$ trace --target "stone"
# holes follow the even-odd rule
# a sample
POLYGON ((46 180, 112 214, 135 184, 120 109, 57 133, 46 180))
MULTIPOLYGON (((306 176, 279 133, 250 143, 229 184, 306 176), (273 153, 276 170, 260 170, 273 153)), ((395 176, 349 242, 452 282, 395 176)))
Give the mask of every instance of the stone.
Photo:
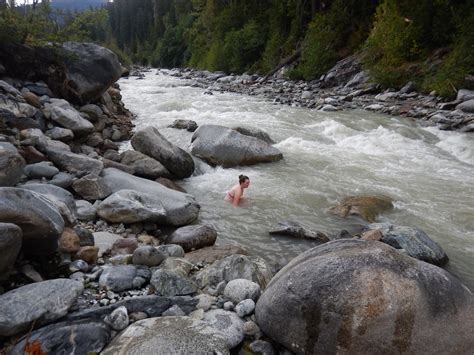
POLYGON ((93 174, 89 174, 74 181, 72 187, 77 194, 83 198, 87 200, 101 200, 109 196, 112 192, 108 186, 105 183, 101 177, 93 174))
POLYGON ((22 231, 17 225, 9 223, 0 223, 0 256, 1 254, 0 263, 0 280, 6 278, 6 277, 13 266, 21 248, 22 242, 22 231))
POLYGON ((362 195, 360 196, 353 196, 343 199, 339 205, 333 207, 328 211, 331 213, 344 218, 353 215, 358 216, 367 221, 373 223, 378 215, 383 212, 393 209, 393 201, 390 197, 384 196, 378 196, 362 195))
POLYGON ((48 179, 50 179, 54 176, 59 173, 59 171, 51 162, 47 162, 43 161, 43 162, 36 163, 34 164, 26 165, 24 169, 24 173, 31 179, 40 179, 44 177, 48 179))
POLYGON ((112 313, 105 317, 104 321, 111 326, 111 328, 117 331, 120 331, 126 328, 129 324, 129 318, 127 309, 125 306, 121 306, 117 308, 112 312, 112 313))
POLYGON ((118 265, 116 266, 110 266, 104 267, 104 270, 100 276, 99 281, 100 287, 116 292, 120 292, 140 288, 146 284, 150 279, 151 273, 148 267, 128 265, 118 265))
POLYGON ((76 154, 68 151, 60 150, 56 148, 47 148, 46 151, 48 157, 56 166, 62 170, 70 173, 74 175, 82 175, 88 173, 92 174, 99 175, 103 169, 103 163, 100 161, 81 154, 76 154))
POLYGON ((143 265, 151 267, 160 265, 166 258, 166 255, 154 247, 152 246, 141 246, 134 250, 132 262, 136 265, 143 265))
POLYGON ((77 215, 77 219, 81 221, 95 221, 97 212, 95 207, 89 202, 84 200, 77 200, 76 203, 77 215))
POLYGON ((276 355, 277 353, 273 347, 269 342, 262 340, 257 340, 253 342, 252 342, 249 347, 255 354, 262 355, 276 355))
POLYGON ((460 110, 467 113, 474 113, 474 99, 470 99, 461 103, 456 106, 456 110, 460 110))
POLYGON ((382 235, 381 241, 397 249, 402 249, 410 256, 415 258, 435 265, 443 266, 450 260, 443 249, 422 230, 418 228, 403 226, 396 226, 385 223, 368 225, 370 230, 379 230, 382 235))
POLYGON ((252 321, 248 321, 244 323, 243 327, 243 331, 245 335, 252 336, 256 336, 260 334, 260 329, 256 323, 252 321))
POLYGON ((194 265, 185 259, 184 258, 172 257, 168 257, 159 265, 159 269, 169 271, 179 275, 184 278, 188 277, 189 274, 193 268, 194 265))
POLYGON ((83 290, 83 285, 79 282, 67 279, 55 279, 26 285, 15 289, 0 296, 0 336, 11 336, 30 329, 32 321, 35 321, 37 326, 46 323, 51 322, 66 315, 69 309, 83 290))
POLYGON ((97 210, 98 215, 103 219, 112 223, 126 223, 151 222, 164 223, 166 220, 166 211, 164 208, 160 198, 149 193, 145 193, 133 190, 121 190, 112 194, 98 205, 97 210))
POLYGON ((203 269, 195 275, 196 282, 201 289, 207 286, 215 286, 221 282, 224 281, 228 282, 235 279, 245 279, 250 280, 258 284, 263 290, 273 276, 270 270, 270 268, 263 259, 256 257, 252 258, 239 254, 229 256, 217 261, 203 269))
POLYGON ((103 115, 103 113, 102 109, 98 106, 94 104, 87 104, 81 107, 80 107, 79 111, 86 114, 89 118, 89 121, 93 122, 97 122, 103 115))
POLYGON ((235 311, 238 316, 242 318, 246 316, 250 315, 254 312, 255 308, 255 301, 251 299, 245 299, 238 303, 235 307, 235 311))
POLYGON ((132 150, 129 150, 122 153, 120 163, 126 165, 130 167, 134 170, 134 175, 150 179, 155 179, 159 177, 172 177, 172 174, 158 161, 140 152, 132 150))
POLYGON ((201 294, 194 297, 198 300, 198 303, 196 307, 198 309, 203 309, 205 313, 206 312, 210 310, 212 305, 216 300, 216 297, 208 295, 209 294, 201 294))
POLYGON ((133 355, 152 354, 187 354, 191 353, 202 354, 217 354, 228 355, 229 351, 227 339, 221 332, 211 327, 204 322, 187 317, 160 317, 141 320, 136 322, 131 325, 111 342, 101 354, 103 355, 122 354, 133 355))
POLYGON ((474 99, 474 90, 460 89, 457 94, 456 102, 457 101, 462 101, 462 102, 474 99))
POLYGON ((295 237, 300 238, 304 238, 308 239, 317 240, 321 242, 326 242, 330 240, 327 235, 321 232, 314 232, 309 230, 302 226, 298 222, 290 221, 285 221, 283 222, 279 222, 276 227, 269 231, 269 235, 283 235, 295 237))
POLYGON ((31 146, 23 146, 18 149, 19 154, 23 157, 27 164, 31 164, 38 163, 43 161, 47 161, 47 159, 44 154, 37 150, 35 147, 31 146))
POLYGON ((64 128, 58 127, 54 127, 54 128, 47 131, 45 133, 46 136, 54 140, 58 140, 63 142, 67 142, 73 140, 74 138, 74 134, 72 130, 64 128))
POLYGON ((116 240, 113 244, 111 248, 110 254, 111 256, 124 255, 132 254, 138 247, 138 242, 136 238, 121 238, 116 240))
POLYGON ((69 228, 65 228, 62 234, 59 239, 58 246, 59 251, 67 253, 75 253, 79 250, 81 246, 79 237, 73 229, 69 228))
POLYGON ((235 279, 228 282, 224 290, 224 296, 228 299, 237 304, 242 301, 248 299, 252 299, 253 301, 257 301, 260 295, 260 286, 256 283, 246 279, 235 279))
POLYGON ((164 312, 162 314, 163 317, 170 316, 185 316, 186 314, 182 311, 180 307, 176 305, 174 305, 164 312))
POLYGON ((13 186, 17 184, 20 179, 24 169, 25 165, 25 161, 21 155, 18 152, 14 145, 6 142, 0 142, 0 187, 5 186, 13 186))
POLYGON ((74 228, 74 230, 78 236, 80 241, 80 246, 94 246, 94 238, 92 232, 85 228, 79 226, 74 228))
POLYGON ((115 242, 122 237, 119 235, 107 232, 94 232, 93 235, 95 243, 95 244, 99 249, 99 256, 109 251, 114 243, 115 242))
POLYGON ((150 282, 155 289, 155 293, 162 296, 178 296, 189 295, 193 294, 197 292, 197 286, 190 280, 178 274, 167 270, 159 269, 154 271, 150 282))
POLYGON ((366 353, 368 349, 376 353, 448 353, 455 349, 460 353, 468 352, 474 345, 472 330, 474 326, 473 294, 453 276, 442 269, 399 253, 393 248, 378 241, 348 240, 336 240, 313 248, 297 256, 274 277, 258 301, 255 312, 257 322, 264 334, 296 354, 319 353, 366 353), (446 332, 446 324, 457 331, 446 332))
POLYGON ((275 141, 270 137, 268 133, 260 129, 252 127, 248 127, 238 126, 237 127, 233 127, 234 130, 244 135, 253 137, 262 140, 267 143, 270 144, 275 144, 275 141))
POLYGON ((365 240, 380 241, 383 237, 382 231, 378 229, 374 229, 363 233, 361 237, 361 239, 365 240))
POLYGON ((221 165, 225 167, 231 167, 239 165, 250 165, 262 162, 271 162, 281 160, 283 157, 282 153, 276 148, 259 139, 241 134, 234 130, 222 126, 214 125, 201 125, 194 133, 192 137, 192 147, 191 151, 193 155, 204 160, 211 165, 221 165))
POLYGON ((23 238, 23 251, 32 255, 43 255, 53 253, 57 247, 57 241, 64 229, 64 221, 59 211, 51 201, 41 194, 31 191, 23 189, 7 187, 0 187, 0 222, 13 223, 22 228, 23 238))
POLYGON ((193 196, 169 189, 157 183, 125 173, 113 168, 106 168, 102 175, 105 180, 107 185, 111 188, 113 193, 126 189, 132 190, 149 195, 160 200, 166 212, 166 216, 165 223, 170 225, 177 226, 187 225, 196 219, 198 215, 200 207, 193 196))
POLYGON ((222 245, 216 245, 209 247, 207 247, 190 252, 186 253, 185 258, 189 261, 194 264, 203 263, 207 264, 211 264, 228 256, 237 254, 242 255, 248 255, 248 252, 242 247, 229 244, 224 244, 222 245))
POLYGON ((213 328, 217 331, 221 332, 225 335, 227 339, 227 343, 229 348, 234 348, 242 342, 244 338, 243 326, 244 322, 234 313, 220 309, 216 309, 205 313, 203 319, 203 321, 209 324, 213 328))
POLYGON ((185 178, 191 176, 194 171, 194 162, 190 154, 186 152, 182 149, 172 144, 162 136, 156 128, 152 127, 147 127, 147 128, 137 131, 131 139, 131 143, 134 149, 153 158, 158 161, 177 178, 185 178))
POLYGON ((20 339, 16 344, 11 353, 13 355, 23 355, 25 352, 26 340, 29 344, 38 343, 43 354, 82 354, 99 353, 109 342, 111 338, 110 329, 104 322, 100 321, 81 320, 74 322, 63 322, 52 324, 34 331, 20 339))
POLYGON ((85 273, 89 270, 89 264, 85 261, 81 259, 79 259, 74 261, 69 264, 68 268, 71 273, 74 273, 79 271, 85 273))
POLYGON ((94 246, 82 246, 75 255, 76 259, 80 259, 83 260, 89 264, 94 264, 98 261, 99 248, 94 246))
POLYGON ((166 240, 167 244, 175 244, 179 245, 187 252, 205 247, 214 245, 217 237, 217 232, 213 226, 207 225, 192 225, 188 226, 182 227, 174 231, 166 240))
POLYGON ((179 185, 175 182, 169 179, 162 177, 160 177, 155 180, 155 181, 168 188, 171 189, 181 192, 186 193, 186 190, 179 185))
POLYGON ((167 127, 179 129, 185 129, 190 132, 194 132, 198 127, 197 123, 195 121, 191 120, 179 119, 177 119, 173 121, 174 122, 167 127))
POLYGON ((164 254, 170 257, 176 257, 180 258, 185 256, 185 252, 183 248, 179 245, 173 244, 165 244, 157 247, 158 250, 164 254))
POLYGON ((43 111, 45 115, 45 117, 57 123, 63 127, 71 130, 74 134, 83 136, 89 133, 93 132, 94 128, 93 124, 87 120, 82 117, 78 111, 71 106, 69 102, 63 99, 56 99, 52 98, 50 103, 45 104, 45 107, 43 111))
POLYGON ((73 176, 67 173, 61 172, 59 172, 59 173, 55 175, 51 181, 48 183, 59 187, 60 187, 64 189, 68 189, 72 185, 73 181, 73 176))

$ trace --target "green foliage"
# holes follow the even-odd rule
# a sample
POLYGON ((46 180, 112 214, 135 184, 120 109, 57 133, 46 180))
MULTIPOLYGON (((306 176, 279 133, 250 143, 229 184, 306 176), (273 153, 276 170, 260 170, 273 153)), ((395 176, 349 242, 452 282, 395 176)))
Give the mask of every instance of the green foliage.
POLYGON ((107 38, 106 38, 109 20, 109 16, 106 9, 97 9, 95 10, 87 10, 76 14, 66 25, 61 32, 61 37, 74 41, 90 41, 98 43, 105 43, 107 38))

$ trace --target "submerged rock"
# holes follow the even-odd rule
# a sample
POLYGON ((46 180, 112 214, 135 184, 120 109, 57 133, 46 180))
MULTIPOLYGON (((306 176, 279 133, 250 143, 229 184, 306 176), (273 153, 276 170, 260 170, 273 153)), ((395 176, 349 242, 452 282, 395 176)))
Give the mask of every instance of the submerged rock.
POLYGON ((329 237, 325 234, 321 232, 314 232, 307 229, 300 225, 299 223, 291 221, 285 221, 277 224, 277 226, 268 233, 274 235, 285 235, 299 238, 303 238, 321 241, 321 242, 325 242, 329 241, 329 237))
POLYGON ((269 144, 275 144, 275 141, 270 137, 268 133, 264 131, 257 128, 252 127, 248 127, 238 126, 237 127, 233 127, 234 130, 244 135, 253 137, 261 140, 269 144))
POLYGON ((393 201, 390 197, 384 196, 377 196, 364 195, 360 196, 355 196, 344 198, 340 204, 331 208, 329 212, 344 218, 348 216, 355 215, 360 217, 369 222, 374 222, 377 216, 382 212, 393 209, 393 201))

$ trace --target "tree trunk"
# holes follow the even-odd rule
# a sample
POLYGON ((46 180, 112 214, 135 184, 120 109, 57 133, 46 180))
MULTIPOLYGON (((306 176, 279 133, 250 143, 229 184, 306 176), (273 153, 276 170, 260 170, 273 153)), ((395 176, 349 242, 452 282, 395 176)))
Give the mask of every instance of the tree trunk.
POLYGON ((297 60, 300 57, 301 53, 301 49, 297 49, 296 52, 280 61, 280 63, 264 77, 262 82, 266 82, 265 81, 279 70, 285 66, 290 64, 297 60))

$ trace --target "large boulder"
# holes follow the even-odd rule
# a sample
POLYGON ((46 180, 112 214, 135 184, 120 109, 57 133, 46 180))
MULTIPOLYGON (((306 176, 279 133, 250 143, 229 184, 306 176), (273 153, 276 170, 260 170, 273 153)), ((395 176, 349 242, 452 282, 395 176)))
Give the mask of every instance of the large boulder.
POLYGON ((134 175, 150 179, 155 179, 159 177, 172 177, 172 175, 161 163, 154 159, 140 152, 132 150, 127 150, 121 154, 121 163, 128 166, 134 170, 134 175))
POLYGON ((343 199, 338 205, 331 208, 329 212, 344 218, 353 215, 358 216, 367 221, 372 223, 380 213, 393 209, 393 200, 387 196, 381 196, 362 195, 358 196, 353 196, 343 199))
POLYGON ((159 133, 158 129, 151 127, 147 127, 135 133, 132 138, 131 143, 134 149, 144 154, 153 158, 158 161, 177 178, 185 178, 191 176, 195 168, 193 159, 189 153, 171 143, 159 133))
POLYGON ((93 132, 94 128, 93 124, 89 121, 82 117, 80 113, 70 105, 68 101, 61 99, 50 99, 51 102, 45 104, 45 109, 43 110, 45 117, 57 123, 61 126, 65 128, 69 129, 76 135, 85 135, 89 133, 93 132))
POLYGON ((12 144, 5 142, 0 142, 0 186, 14 186, 19 181, 22 174, 25 166, 25 161, 19 153, 17 149, 12 144))
POLYGON ((62 170, 76 175, 84 175, 90 173, 90 174, 99 175, 103 169, 103 163, 100 161, 87 156, 86 155, 78 154, 65 150, 51 147, 47 147, 46 152, 50 160, 58 167, 62 170))
POLYGON ((124 223, 153 222, 162 223, 166 221, 166 212, 159 198, 151 194, 149 194, 132 190, 121 190, 114 193, 103 201, 97 206, 97 212, 100 217, 105 220, 112 223, 124 223))
POLYGON ((108 168, 103 171, 102 175, 106 184, 110 187, 113 193, 123 190, 132 190, 152 196, 160 200, 166 212, 166 216, 165 223, 170 225, 177 226, 187 225, 196 219, 198 215, 200 207, 193 196, 173 190, 169 189, 158 183, 145 179, 134 176, 113 168, 108 168))
POLYGON ((101 354, 104 355, 125 355, 160 354, 187 354, 191 353, 200 354, 229 354, 228 340, 226 336, 219 331, 211 327, 206 323, 192 318, 191 317, 162 317, 145 319, 134 323, 117 336, 101 354))
POLYGON ((471 99, 464 102, 463 102, 456 106, 456 109, 468 113, 474 113, 474 99, 471 99))
POLYGON ((380 230, 382 234, 381 241, 397 249, 402 249, 410 256, 429 263, 440 266, 444 265, 450 260, 440 245, 433 240, 422 230, 418 228, 403 226, 395 226, 389 223, 377 223, 367 226, 371 230, 380 230))
POLYGON ((0 263, 0 280, 7 276, 9 271, 13 265, 16 259, 21 248, 22 242, 22 232, 20 228, 14 224, 8 223, 0 223, 0 256, 1 254, 0 263))
POLYGON ((45 354, 81 354, 98 353, 109 343, 111 335, 109 326, 102 321, 92 320, 81 320, 73 322, 62 322, 54 324, 41 328, 22 338, 17 342, 11 353, 13 355, 24 355, 25 351, 26 342, 31 344, 36 342, 40 344, 41 351, 45 354))
POLYGON ((376 241, 336 240, 311 249, 295 258, 274 277, 258 301, 256 308, 256 317, 261 330, 269 337, 297 354, 322 353, 339 353, 362 354, 368 352, 390 354, 411 353, 469 353, 474 347, 472 332, 474 328, 473 294, 454 277, 442 269, 399 253, 391 247, 376 241))
POLYGON ((83 286, 81 282, 67 279, 55 279, 26 285, 8 292, 0 296, 0 336, 10 336, 26 330, 30 329, 33 321, 35 321, 36 326, 56 320, 66 315, 69 309, 83 290, 83 286))
POLYGON ((26 253, 33 254, 49 254, 53 252, 57 249, 57 241, 64 229, 64 221, 59 211, 54 203, 43 195, 26 189, 4 187, 0 189, 0 222, 13 223, 17 225, 22 229, 23 235, 23 249, 26 253))
POLYGON ((282 154, 278 149, 259 139, 250 136, 244 135, 236 131, 223 126, 213 125, 201 125, 194 133, 192 137, 192 154, 204 160, 212 165, 221 165, 225 167, 230 167, 240 165, 250 165, 262 162, 270 162, 277 161, 283 158, 282 154))
POLYGON ((217 237, 217 232, 213 226, 207 225, 191 225, 189 226, 181 227, 176 230, 167 238, 166 242, 169 244, 176 244, 181 246, 184 250, 186 252, 214 245, 217 237))

